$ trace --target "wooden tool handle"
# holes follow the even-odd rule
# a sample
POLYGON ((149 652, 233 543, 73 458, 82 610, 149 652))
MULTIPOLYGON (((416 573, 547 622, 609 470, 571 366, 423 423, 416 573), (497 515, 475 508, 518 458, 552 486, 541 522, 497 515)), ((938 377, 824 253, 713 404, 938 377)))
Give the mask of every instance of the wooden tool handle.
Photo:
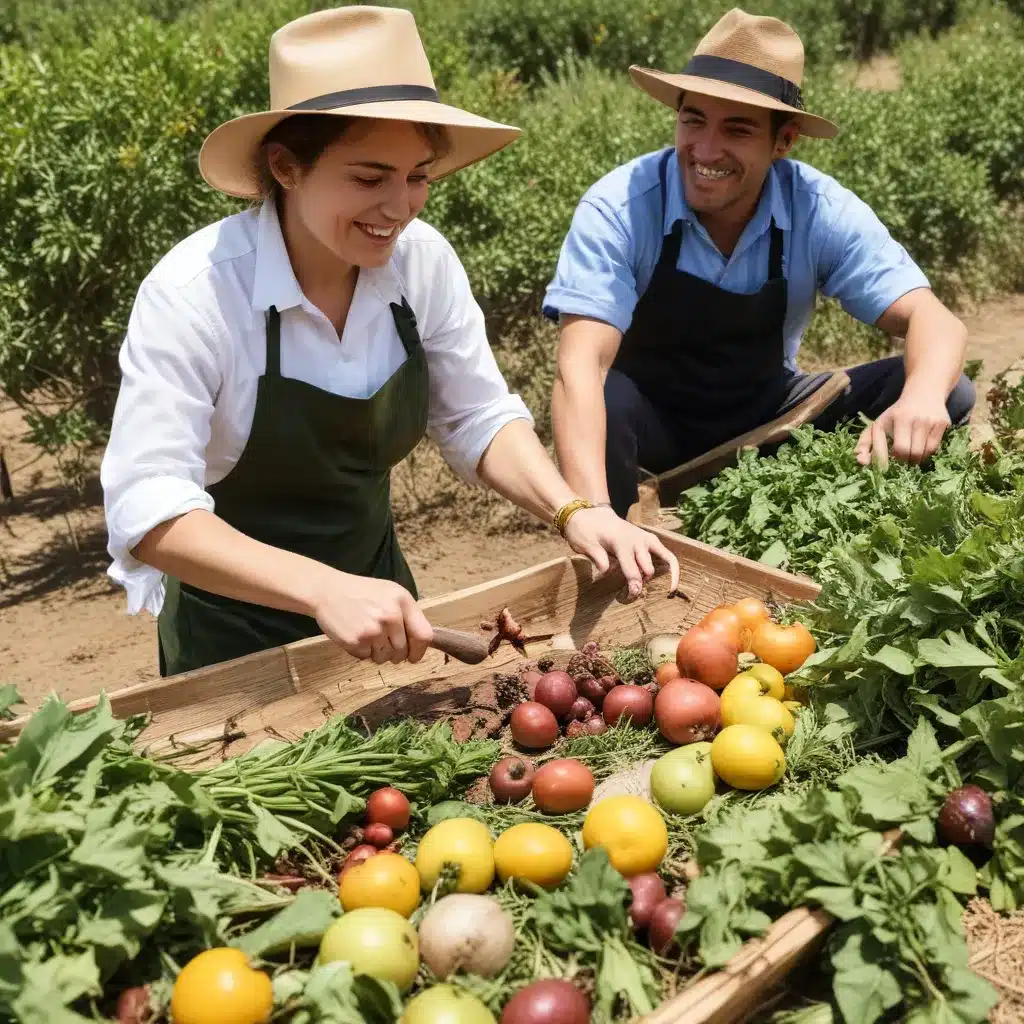
POLYGON ((437 626, 433 627, 434 638, 430 646, 466 664, 475 665, 481 663, 489 654, 489 645, 487 639, 467 632, 437 626))

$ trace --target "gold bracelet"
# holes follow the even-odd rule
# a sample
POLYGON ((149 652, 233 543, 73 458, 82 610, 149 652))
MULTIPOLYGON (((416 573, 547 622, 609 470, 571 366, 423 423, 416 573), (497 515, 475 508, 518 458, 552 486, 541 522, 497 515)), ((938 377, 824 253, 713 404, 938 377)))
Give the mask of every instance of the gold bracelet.
POLYGON ((595 507, 593 503, 585 499, 577 498, 562 506, 557 512, 553 520, 553 524, 556 529, 564 538, 567 525, 572 516, 580 510, 595 507))

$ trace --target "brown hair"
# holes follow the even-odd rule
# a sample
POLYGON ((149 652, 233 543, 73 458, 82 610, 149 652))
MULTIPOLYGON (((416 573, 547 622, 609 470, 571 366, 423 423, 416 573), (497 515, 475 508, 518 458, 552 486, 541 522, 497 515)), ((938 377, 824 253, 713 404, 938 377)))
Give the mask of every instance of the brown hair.
MULTIPOLYGON (((770 130, 773 139, 776 139, 783 127, 795 118, 795 114, 788 111, 771 108, 768 108, 770 115, 770 130)), ((685 92, 681 90, 677 108, 677 112, 682 108, 685 92)))
MULTIPOLYGON (((273 143, 279 143, 289 150, 304 170, 309 170, 330 146, 340 139, 355 119, 343 116, 308 113, 293 115, 280 122, 264 137, 260 152, 258 172, 260 197, 264 201, 280 196, 280 186, 271 171, 267 147, 273 143)), ((433 149, 436 159, 445 156, 450 150, 450 140, 443 126, 431 124, 416 124, 433 149)))

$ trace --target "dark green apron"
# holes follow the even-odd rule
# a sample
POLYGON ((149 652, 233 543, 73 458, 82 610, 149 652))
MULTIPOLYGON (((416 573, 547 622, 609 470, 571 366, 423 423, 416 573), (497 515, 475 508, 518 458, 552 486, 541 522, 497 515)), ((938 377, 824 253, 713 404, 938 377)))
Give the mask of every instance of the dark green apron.
MULTIPOLYGON (((218 516, 252 539, 309 557, 350 574, 394 580, 416 594, 414 579, 397 542, 390 505, 390 472, 425 436, 428 402, 428 368, 413 312, 405 299, 390 306, 407 358, 392 376, 367 400, 335 395, 305 382, 280 376, 280 315, 274 306, 268 312, 266 334, 266 371, 259 379, 252 425, 242 456, 227 477, 208 488, 218 516)), ((164 676, 203 667, 322 633, 314 618, 216 595, 167 577, 165 599, 158 620, 160 673, 164 676)))

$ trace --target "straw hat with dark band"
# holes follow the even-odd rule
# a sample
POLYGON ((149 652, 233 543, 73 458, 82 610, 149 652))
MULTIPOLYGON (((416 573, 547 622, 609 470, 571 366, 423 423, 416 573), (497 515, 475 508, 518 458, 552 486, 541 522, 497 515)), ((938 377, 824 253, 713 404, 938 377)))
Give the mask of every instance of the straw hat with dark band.
POLYGON ((272 35, 269 54, 270 110, 241 116, 219 126, 205 140, 199 158, 201 174, 211 186, 231 195, 252 199, 259 196, 258 156, 264 136, 277 124, 293 114, 310 112, 351 117, 390 119, 444 126, 451 148, 431 167, 430 178, 437 179, 482 159, 507 146, 518 136, 520 130, 441 103, 412 13, 406 10, 365 6, 350 6, 317 12, 288 23, 272 35))
POLYGON ((804 49, 798 34, 782 21, 772 17, 754 16, 734 7, 702 39, 682 73, 672 74, 636 66, 629 68, 633 82, 659 101, 677 110, 682 92, 691 92, 792 114, 802 135, 821 138, 833 138, 839 130, 834 123, 806 111, 800 87, 804 68, 804 49))

